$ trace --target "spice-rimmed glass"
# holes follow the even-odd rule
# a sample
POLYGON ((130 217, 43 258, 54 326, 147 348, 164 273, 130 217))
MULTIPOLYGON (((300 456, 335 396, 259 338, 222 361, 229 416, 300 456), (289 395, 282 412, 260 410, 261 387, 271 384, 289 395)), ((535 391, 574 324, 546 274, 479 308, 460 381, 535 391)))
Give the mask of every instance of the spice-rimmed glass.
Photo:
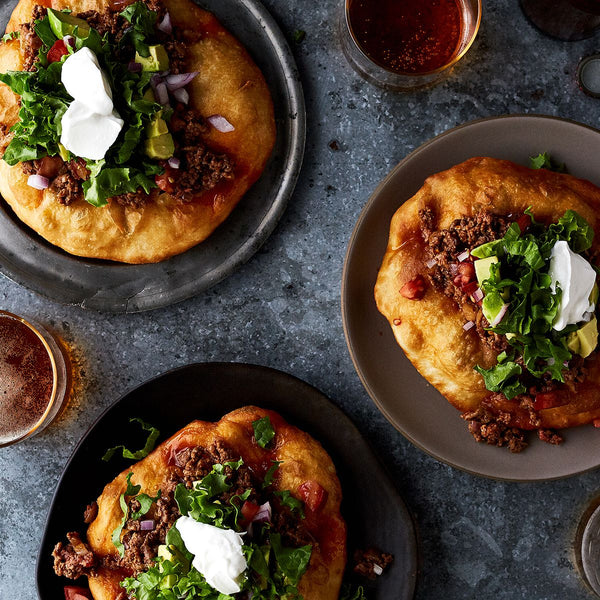
POLYGON ((70 388, 70 374, 69 361, 62 348, 62 344, 52 334, 39 324, 6 311, 0 310, 0 447, 11 445, 24 440, 40 432, 56 419, 67 401, 70 388))
MULTIPOLYGON (((465 55, 475 40, 481 22, 482 4, 481 0, 456 0, 460 18, 460 26, 455 47, 444 62, 435 68, 416 72, 412 71, 403 71, 401 66, 397 69, 393 69, 371 56, 357 34, 357 24, 353 20, 352 12, 354 3, 363 3, 365 0, 344 0, 339 11, 339 29, 342 49, 350 65, 367 81, 388 90, 397 91, 407 91, 434 84, 447 75, 461 58, 465 55)), ((425 7, 429 3, 434 4, 433 0, 403 0, 418 3, 420 8, 425 7)), ((373 1, 373 11, 379 10, 377 1, 373 1)))

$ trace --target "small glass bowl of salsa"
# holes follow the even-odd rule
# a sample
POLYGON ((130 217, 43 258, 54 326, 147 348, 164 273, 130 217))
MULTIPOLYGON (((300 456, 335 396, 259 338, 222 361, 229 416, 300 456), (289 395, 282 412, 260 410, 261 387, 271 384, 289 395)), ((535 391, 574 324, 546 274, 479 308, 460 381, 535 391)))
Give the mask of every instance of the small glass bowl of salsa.
POLYGON ((366 80, 386 89, 397 91, 406 91, 433 84, 449 73, 453 66, 464 56, 474 41, 480 25, 482 8, 481 0, 344 0, 340 13, 339 25, 343 51, 351 66, 366 80))
POLYGON ((28 438, 43 430, 57 417, 66 403, 70 386, 70 368, 61 343, 40 325, 8 312, 0 310, 0 447, 11 445, 28 438))

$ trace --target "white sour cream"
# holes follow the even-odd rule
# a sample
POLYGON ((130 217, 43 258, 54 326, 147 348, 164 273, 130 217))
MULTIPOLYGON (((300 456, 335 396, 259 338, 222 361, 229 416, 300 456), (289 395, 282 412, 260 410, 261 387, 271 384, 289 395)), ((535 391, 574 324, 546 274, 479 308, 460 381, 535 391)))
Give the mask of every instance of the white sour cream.
POLYGON ((571 251, 566 241, 557 241, 552 250, 549 271, 552 281, 551 288, 555 292, 557 283, 562 291, 561 302, 553 327, 558 332, 570 324, 575 324, 585 319, 585 314, 594 310, 596 306, 588 301, 596 280, 596 271, 583 257, 571 251))
POLYGON ((240 576, 247 568, 247 563, 242 551, 243 541, 241 535, 230 529, 222 529, 206 524, 200 523, 189 517, 183 516, 176 521, 175 525, 188 551, 194 555, 192 564, 205 578, 208 584, 223 594, 231 595, 241 590, 238 580, 240 576))
POLYGON ((111 90, 106 76, 100 67, 96 55, 87 48, 82 48, 67 58, 62 66, 61 80, 67 91, 74 99, 61 119, 62 130, 60 142, 65 148, 77 156, 93 160, 103 159, 108 150, 115 142, 125 123, 114 109, 111 90))

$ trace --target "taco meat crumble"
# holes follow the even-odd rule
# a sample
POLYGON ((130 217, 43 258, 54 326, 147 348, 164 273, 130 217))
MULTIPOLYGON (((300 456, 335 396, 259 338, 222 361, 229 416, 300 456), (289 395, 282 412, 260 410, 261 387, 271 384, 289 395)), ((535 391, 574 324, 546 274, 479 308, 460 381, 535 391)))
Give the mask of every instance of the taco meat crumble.
MULTIPOLYGON (((468 260, 460 262, 457 256, 485 243, 496 241, 504 236, 510 224, 516 221, 519 215, 495 215, 487 211, 481 211, 474 216, 457 219, 447 229, 437 230, 437 217, 429 207, 419 211, 422 237, 426 245, 426 275, 431 285, 457 303, 467 320, 474 321, 473 329, 483 343, 498 353, 511 348, 506 336, 489 331, 490 324, 484 316, 480 304, 473 299, 472 291, 466 283, 474 278, 474 264, 468 260)), ((477 441, 497 446, 506 446, 512 452, 521 452, 527 445, 526 430, 538 429, 538 439, 556 445, 563 441, 561 435, 552 430, 540 428, 540 420, 534 404, 536 394, 548 393, 584 380, 587 372, 585 359, 575 353, 563 373, 564 383, 552 379, 548 372, 540 378, 531 377, 523 367, 527 392, 518 395, 510 401, 501 393, 491 393, 477 410, 463 413, 461 417, 468 422, 469 431, 477 441), (501 407, 511 402, 511 407, 519 416, 519 428, 508 425, 514 420, 510 412, 503 412, 501 407)), ((524 367, 522 357, 516 357, 516 363, 524 367)), ((594 258, 588 253, 583 253, 586 258, 594 263, 594 258)))
MULTIPOLYGON (((100 558, 93 553, 76 532, 67 533, 68 545, 60 542, 53 548, 54 568, 57 575, 73 579, 86 575, 94 574, 101 565, 113 569, 122 569, 134 577, 154 565, 159 545, 164 544, 167 532, 181 515, 174 497, 175 488, 181 482, 190 490, 194 483, 210 473, 214 465, 237 461, 238 457, 225 443, 217 442, 209 448, 195 447, 182 449, 173 458, 175 468, 169 482, 152 508, 147 518, 151 518, 155 524, 151 531, 142 531, 140 519, 128 519, 123 528, 122 539, 124 546, 124 557, 110 556, 100 558)), ((226 465, 225 470, 230 488, 218 496, 218 500, 225 505, 233 498, 251 490, 246 500, 261 504, 268 500, 273 508, 272 523, 275 532, 281 534, 283 542, 292 548, 310 544, 314 546, 319 544, 309 532, 299 515, 282 504, 277 496, 262 487, 262 483, 249 466, 243 464, 236 470, 226 465)), ((97 508, 94 503, 86 508, 84 520, 87 524, 96 517, 97 508)), ((134 498, 129 500, 129 514, 140 509, 139 501, 134 498)))
MULTIPOLYGON (((181 102, 176 102, 169 124, 169 129, 175 143, 175 156, 180 162, 180 167, 176 169, 169 166, 166 160, 157 161, 165 172, 159 187, 182 203, 192 202, 197 195, 235 177, 233 160, 226 154, 215 152, 209 149, 203 141, 208 127, 201 115, 181 102)), ((28 175, 42 175, 50 180, 50 187, 61 204, 68 205, 83 198, 82 182, 88 179, 90 174, 81 158, 65 162, 59 155, 21 163, 24 173, 28 175)), ((132 25, 116 10, 107 9, 103 12, 91 10, 73 15, 84 20, 102 36, 108 34, 121 62, 128 63, 134 60, 135 48, 129 44, 119 47, 118 42, 132 25)), ((24 71, 35 71, 42 42, 34 30, 35 21, 47 16, 47 8, 35 5, 30 23, 21 25, 21 48, 24 59, 24 71)), ((163 45, 169 57, 169 73, 178 74, 186 71, 186 43, 180 39, 186 37, 174 28, 171 34, 156 30, 157 40, 163 45)), ((154 194, 148 194, 141 188, 136 191, 114 196, 108 200, 122 205, 138 209, 154 199, 154 194)), ((158 22, 165 16, 165 8, 156 0, 144 0, 149 9, 156 13, 158 22)))

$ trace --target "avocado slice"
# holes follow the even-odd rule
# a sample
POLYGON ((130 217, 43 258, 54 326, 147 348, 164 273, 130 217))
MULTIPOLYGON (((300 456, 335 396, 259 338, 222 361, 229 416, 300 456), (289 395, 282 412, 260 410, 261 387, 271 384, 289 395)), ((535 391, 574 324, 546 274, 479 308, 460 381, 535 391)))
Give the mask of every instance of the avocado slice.
POLYGON ((75 34, 77 37, 85 39, 89 36, 90 28, 88 24, 85 20, 72 16, 71 14, 58 11, 48 8, 49 25, 53 33, 60 39, 67 35, 71 35, 75 34))
POLYGON ((140 63, 143 71, 154 72, 165 71, 169 69, 169 59, 164 46, 160 45, 148 46, 149 52, 149 57, 142 57, 137 51, 135 55, 135 62, 140 63))
POLYGON ((161 118, 162 111, 160 111, 154 115, 151 121, 146 128, 146 134, 148 138, 154 138, 159 136, 165 134, 169 133, 168 127, 166 121, 161 118))
POLYGON ((145 142, 145 152, 150 158, 161 159, 167 159, 173 156, 174 152, 174 142, 170 132, 147 139, 145 142))
POLYGON ((598 329, 596 317, 594 316, 591 320, 578 330, 576 332, 580 345, 580 349, 576 352, 584 358, 590 355, 596 347, 598 342, 598 329))
POLYGON ((589 301, 591 304, 595 304, 599 301, 598 300, 600 293, 599 294, 600 291, 597 283, 595 283, 591 293, 590 294, 589 301))
POLYGON ((567 347, 570 351, 574 353, 579 354, 580 348, 580 343, 578 333, 578 331, 574 331, 568 334, 567 341, 567 347))
POLYGON ((482 310, 483 314, 490 324, 494 321, 505 306, 504 300, 500 294, 496 292, 488 293, 483 299, 482 304, 482 310))
POLYGON ((486 280, 490 278, 491 270, 491 265, 498 263, 498 256, 490 256, 485 258, 474 261, 474 266, 477 280, 480 285, 486 280))

